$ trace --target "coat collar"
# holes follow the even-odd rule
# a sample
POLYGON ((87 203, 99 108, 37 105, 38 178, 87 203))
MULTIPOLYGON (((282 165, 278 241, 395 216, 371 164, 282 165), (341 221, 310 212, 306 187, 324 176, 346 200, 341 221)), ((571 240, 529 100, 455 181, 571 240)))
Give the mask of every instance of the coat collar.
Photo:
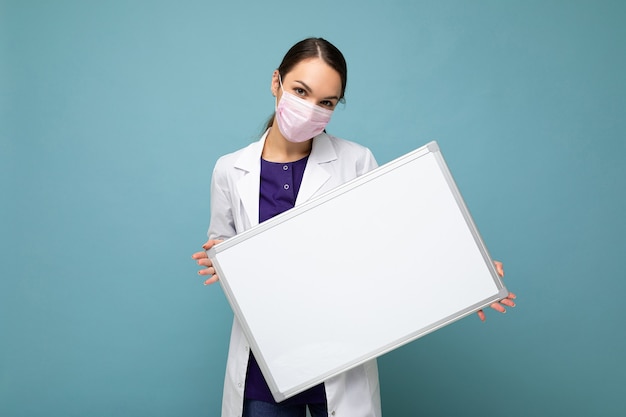
MULTIPOLYGON (((251 226, 258 225, 259 209, 260 177, 260 164, 263 147, 269 130, 264 133, 260 140, 243 149, 239 157, 235 162, 234 168, 245 171, 245 175, 237 182, 237 189, 251 226)), ((308 200, 327 182, 331 175, 324 167, 326 163, 336 160, 337 156, 329 136, 324 132, 313 139, 311 152, 309 156, 296 202, 296 205, 308 200)))

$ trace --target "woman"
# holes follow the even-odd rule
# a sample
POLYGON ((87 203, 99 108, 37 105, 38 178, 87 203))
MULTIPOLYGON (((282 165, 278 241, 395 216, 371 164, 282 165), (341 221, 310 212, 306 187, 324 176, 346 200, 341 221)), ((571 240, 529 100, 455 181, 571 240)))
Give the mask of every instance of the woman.
MULTIPOLYGON (((214 169, 211 190, 211 218, 207 241, 202 247, 206 251, 214 245, 315 196, 319 195, 375 168, 377 164, 371 152, 363 146, 328 135, 324 129, 338 103, 343 100, 347 81, 347 70, 344 58, 340 51, 326 40, 319 38, 310 38, 297 43, 288 51, 279 67, 272 75, 271 92, 276 98, 276 111, 268 123, 267 130, 258 142, 219 159, 214 169)), ((278 404, 273 399, 239 324, 235 318, 232 330, 225 381, 222 413, 222 417, 247 416, 267 416, 304 417, 308 406, 312 417, 333 416, 362 417, 379 417, 381 413, 377 365, 374 359, 278 404)), ((204 250, 192 256, 203 269, 198 274, 207 277, 205 285, 215 283, 219 279, 204 250)), ((491 306, 500 311, 505 311, 501 304, 513 306, 512 300, 504 300, 491 306)))

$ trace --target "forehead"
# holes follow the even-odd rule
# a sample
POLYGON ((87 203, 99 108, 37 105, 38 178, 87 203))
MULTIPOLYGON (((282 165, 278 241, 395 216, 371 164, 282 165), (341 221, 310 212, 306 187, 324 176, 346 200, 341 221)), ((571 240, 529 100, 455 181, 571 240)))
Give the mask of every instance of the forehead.
POLYGON ((295 65, 284 77, 284 81, 301 81, 308 85, 314 92, 326 95, 340 95, 341 91, 341 78, 338 72, 326 63, 320 58, 311 58, 302 61, 295 65))

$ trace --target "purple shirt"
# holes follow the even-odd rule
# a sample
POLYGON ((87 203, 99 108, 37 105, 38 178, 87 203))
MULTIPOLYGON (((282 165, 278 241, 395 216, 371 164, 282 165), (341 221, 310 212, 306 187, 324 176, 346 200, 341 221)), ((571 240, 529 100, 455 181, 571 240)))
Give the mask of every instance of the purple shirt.
MULTIPOLYGON (((261 172, 259 210, 259 223, 263 222, 289 209, 294 207, 297 196, 302 180, 308 157, 293 162, 281 163, 271 162, 261 159, 261 172)), ((245 398, 275 403, 270 390, 252 353, 250 353, 244 394, 245 398)), ((322 383, 282 402, 284 404, 326 403, 324 384, 322 383)))

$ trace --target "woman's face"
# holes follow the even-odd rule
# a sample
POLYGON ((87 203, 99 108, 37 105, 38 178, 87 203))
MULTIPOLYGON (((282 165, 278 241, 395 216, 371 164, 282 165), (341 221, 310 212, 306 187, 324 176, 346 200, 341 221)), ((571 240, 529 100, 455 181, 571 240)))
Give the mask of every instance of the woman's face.
MULTIPOLYGON (((341 96, 341 79, 339 73, 319 58, 311 58, 302 61, 293 67, 282 79, 283 90, 311 103, 327 109, 333 110, 339 101, 341 96)), ((275 70, 272 79, 272 92, 276 96, 279 102, 283 92, 280 87, 278 70, 275 70)))

